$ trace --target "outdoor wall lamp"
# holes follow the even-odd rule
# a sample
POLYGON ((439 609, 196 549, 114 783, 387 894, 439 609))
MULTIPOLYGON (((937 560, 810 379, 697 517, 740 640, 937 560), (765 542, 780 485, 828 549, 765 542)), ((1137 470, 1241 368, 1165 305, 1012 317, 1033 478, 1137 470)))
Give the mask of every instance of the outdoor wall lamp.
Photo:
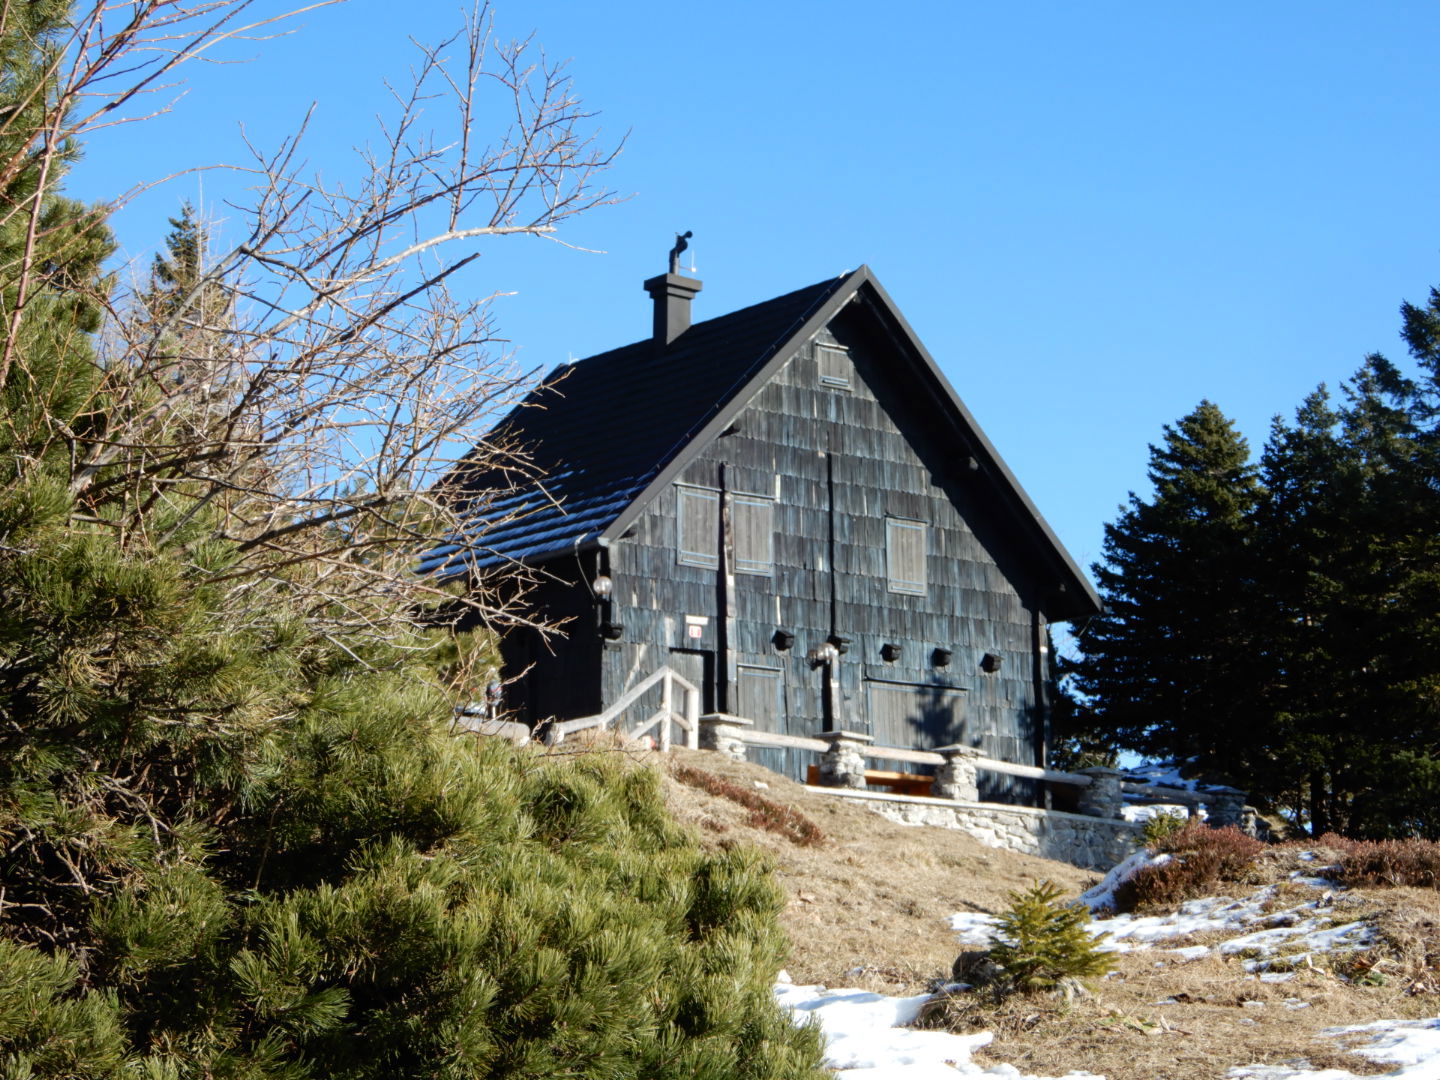
POLYGON ((614 586, 612 578, 605 574, 599 574, 592 583, 592 591, 595 597, 600 600, 608 600, 612 595, 614 586))

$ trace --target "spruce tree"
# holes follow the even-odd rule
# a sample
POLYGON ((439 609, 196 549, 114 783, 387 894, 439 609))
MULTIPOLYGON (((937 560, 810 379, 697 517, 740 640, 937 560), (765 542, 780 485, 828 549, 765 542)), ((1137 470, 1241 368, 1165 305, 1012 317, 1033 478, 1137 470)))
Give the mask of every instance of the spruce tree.
POLYGON ((1253 572, 1252 514, 1261 490, 1244 440, 1216 405, 1205 401, 1175 425, 1165 427, 1163 444, 1151 447, 1149 475, 1154 491, 1149 501, 1134 495, 1115 523, 1106 526, 1104 560, 1093 567, 1107 610, 1080 628, 1077 638, 1084 655, 1070 668, 1077 691, 1090 702, 1090 726, 1108 731, 1116 745, 1147 754, 1182 760, 1194 768, 1245 782, 1258 770, 1260 723, 1256 698, 1263 672, 1256 645, 1248 585, 1253 572))
POLYGON ((1355 458, 1338 434, 1340 418, 1323 386, 1307 398, 1290 426, 1276 418, 1260 461, 1265 495, 1257 512, 1257 543, 1262 570, 1255 598, 1257 623, 1273 673, 1266 702, 1276 742, 1269 774, 1262 782, 1270 795, 1308 815, 1309 824, 1323 831, 1333 826, 1332 780, 1343 762, 1342 740, 1349 723, 1346 689, 1351 685, 1350 656, 1343 645, 1345 592, 1351 577, 1341 550, 1354 526, 1355 495, 1361 482, 1355 458))
POLYGON ((1115 967, 1114 954, 1100 950, 1102 940, 1089 932, 1090 912, 1081 902, 1062 903, 1063 890, 1050 881, 1037 882, 1028 889, 1009 893, 1011 905, 997 920, 995 941, 988 955, 1004 974, 1006 988, 1022 992, 1036 992, 1063 988, 1067 982, 1081 983, 1103 975, 1115 967))
POLYGON ((1345 387, 1341 409, 1332 409, 1323 388, 1308 399, 1291 426, 1276 421, 1262 459, 1266 495, 1256 519, 1264 567, 1256 607, 1265 613, 1266 648, 1276 672, 1268 706, 1281 733, 1276 759, 1284 770, 1267 784, 1274 795, 1285 790, 1312 830, 1400 836, 1437 827, 1419 821, 1434 789, 1425 760, 1437 747, 1423 696, 1414 694, 1414 666, 1428 664, 1416 650, 1432 617, 1404 599, 1415 588, 1414 562, 1407 550, 1427 543, 1415 531, 1422 492, 1416 485, 1414 421, 1407 407, 1408 383, 1383 357, 1371 356, 1345 387))

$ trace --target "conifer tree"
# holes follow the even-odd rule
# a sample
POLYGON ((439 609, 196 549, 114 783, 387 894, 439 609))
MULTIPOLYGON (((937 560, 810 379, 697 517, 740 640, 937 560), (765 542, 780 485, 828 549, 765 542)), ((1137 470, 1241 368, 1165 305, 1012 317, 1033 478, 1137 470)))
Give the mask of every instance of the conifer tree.
POLYGON ((1347 726, 1348 707, 1341 692, 1351 673, 1340 666, 1349 660, 1337 636, 1348 575, 1338 552, 1353 524, 1354 498, 1359 477, 1353 457, 1337 433, 1340 418, 1323 386, 1306 399, 1291 426, 1276 418, 1260 461, 1265 495, 1256 513, 1262 584, 1254 594, 1256 621, 1274 672, 1266 702, 1276 742, 1272 750, 1272 769, 1262 783, 1270 794, 1308 813, 1309 821, 1323 831, 1332 825, 1334 806, 1328 795, 1341 752, 1339 740, 1347 726))
MULTIPOLYGON (((108 295, 101 264, 109 246, 100 215, 57 194, 64 154, 34 153, 18 128, 0 125, 15 172, 3 179, 0 350, 10 360, 0 380, 0 957, 0 1075, 16 1078, 306 1080, 584 1076, 770 1080, 823 1077, 818 1032, 796 1027, 774 1004, 770 987, 785 948, 776 917, 782 898, 763 861, 741 850, 708 853, 666 817, 655 775, 602 754, 568 760, 456 733, 426 640, 402 593, 383 632, 317 616, 287 576, 307 572, 278 557, 236 585, 242 541, 227 537, 224 498, 171 500, 161 496, 188 478, 166 464, 164 441, 126 445, 130 459, 94 457, 78 484, 78 447, 105 444, 113 426, 168 392, 156 379, 122 396, 124 368, 98 360, 90 339, 108 295)), ((67 30, 65 4, 14 4, 0 22, 0 111, 55 119, 46 49, 67 30)), ((158 285, 185 277, 186 229, 179 225, 158 285)), ((288 492, 274 491, 270 510, 283 515, 288 492)), ((250 508, 259 505, 264 477, 253 477, 250 508)))
POLYGON ((1436 470, 1435 299, 1429 309, 1405 308, 1407 339, 1422 371, 1410 379, 1379 355, 1370 356, 1344 388, 1338 407, 1322 387, 1307 398, 1291 423, 1275 420, 1256 477, 1242 443, 1215 407, 1207 404, 1166 432, 1166 446, 1152 449, 1153 501, 1136 500, 1107 531, 1105 564, 1095 567, 1108 610, 1080 631, 1083 658, 1068 663, 1085 703, 1072 723, 1072 737, 1183 760, 1195 771, 1240 784, 1263 807, 1282 809, 1313 831, 1371 836, 1440 835, 1440 618, 1440 471, 1436 470))
POLYGON ((1261 492, 1245 441, 1215 404, 1205 401, 1175 425, 1165 427, 1163 444, 1151 447, 1149 477, 1155 491, 1149 501, 1134 495, 1115 523, 1106 526, 1104 561, 1093 567, 1107 609, 1092 619, 1076 634, 1084 655, 1072 668, 1076 689, 1091 703, 1090 726, 1110 732, 1116 745, 1148 754, 1180 759, 1197 768, 1244 781, 1258 768, 1255 749, 1258 724, 1256 694, 1261 673, 1247 588, 1253 569, 1251 516, 1261 492))
POLYGON ((1080 902, 1062 903, 1063 890, 1050 881, 1042 881, 1025 890, 1010 892, 1011 905, 997 920, 994 943, 989 950, 989 958, 1002 970, 1009 989, 1032 992, 1063 988, 1068 981, 1081 983, 1109 972, 1116 962, 1113 954, 1101 950, 1102 939, 1089 933, 1090 911, 1080 902))
POLYGON ((1361 667, 1355 685, 1364 703, 1364 726, 1370 734, 1350 759, 1351 771, 1359 774, 1358 791, 1346 806, 1349 831, 1368 836, 1440 835, 1440 690, 1440 376, 1436 331, 1440 323, 1440 298, 1433 289, 1425 307, 1402 304, 1402 336, 1419 371, 1409 378, 1382 357, 1372 356, 1356 377, 1344 419, 1345 439, 1355 446, 1365 465, 1369 496, 1358 503, 1367 515, 1354 532, 1364 571, 1351 590, 1358 599, 1352 618, 1360 633, 1353 653, 1361 667))
POLYGON ((1388 816, 1367 809, 1381 792, 1413 791, 1427 770, 1414 753, 1430 754, 1423 707, 1403 688, 1414 656, 1410 640, 1420 626, 1413 606, 1396 602, 1412 585, 1403 549, 1415 510, 1413 421, 1405 405, 1407 382, 1383 357, 1371 356, 1344 389, 1345 402, 1334 411, 1323 388, 1309 397, 1290 426, 1277 421, 1261 460, 1266 494, 1256 518, 1263 568, 1255 602, 1275 676, 1268 704, 1278 735, 1274 756, 1278 773, 1265 782, 1272 796, 1287 790, 1312 830, 1401 836, 1415 830, 1414 814, 1393 815, 1399 803, 1387 795, 1388 816))

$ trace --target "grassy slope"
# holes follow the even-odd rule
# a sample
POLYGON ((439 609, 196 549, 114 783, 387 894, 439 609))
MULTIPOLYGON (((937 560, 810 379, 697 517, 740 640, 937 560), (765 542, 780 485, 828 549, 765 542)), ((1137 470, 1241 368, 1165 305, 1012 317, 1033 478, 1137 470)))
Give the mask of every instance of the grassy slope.
MULTIPOLYGON (((1355 985, 1324 969, 1303 970, 1289 983, 1265 983, 1245 973, 1239 961, 1213 956, 1186 963, 1159 949, 1121 955, 1118 975, 1105 980, 1094 995, 1067 1005, 1047 999, 1016 999, 998 1009, 991 1005, 953 1008, 946 1021, 957 1030, 989 1029, 997 1039, 980 1057, 1012 1063, 1025 1072, 1051 1076, 1082 1068, 1117 1080, 1194 1080, 1219 1077, 1234 1065, 1297 1063, 1369 1074, 1393 1070, 1352 1055, 1334 1038, 1317 1036, 1326 1026, 1440 1014, 1440 1002, 1432 993, 1415 993, 1415 974, 1440 952, 1440 896, 1429 890, 1356 891, 1346 896, 1346 916, 1373 919, 1386 939, 1380 985, 1355 985)), ((679 751, 668 762, 706 770, 801 812, 825 830, 826 842, 808 847, 745 823, 748 813, 733 801, 669 780, 667 798, 674 813, 714 844, 746 843, 771 851, 791 900, 783 919, 794 944, 789 970, 796 981, 862 987, 889 994, 923 993, 934 979, 947 975, 959 948, 944 920, 955 911, 1001 912, 1009 891, 1047 877, 1074 895, 1096 879, 1095 875, 1052 861, 990 849, 956 831, 898 826, 855 804, 806 788, 753 765, 732 763, 714 754, 679 751)), ((1253 883, 1235 886, 1237 896, 1287 875, 1290 855, 1267 858, 1253 883)), ((1178 940, 1173 945, 1207 944, 1204 937, 1178 940)), ((1276 902, 1283 908, 1305 899, 1297 895, 1276 902)))

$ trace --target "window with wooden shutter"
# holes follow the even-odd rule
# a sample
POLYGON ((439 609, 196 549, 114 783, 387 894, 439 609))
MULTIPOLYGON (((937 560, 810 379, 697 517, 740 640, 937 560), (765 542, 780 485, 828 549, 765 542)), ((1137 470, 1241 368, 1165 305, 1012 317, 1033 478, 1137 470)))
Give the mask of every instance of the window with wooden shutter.
POLYGON ((886 518, 886 558, 888 589, 893 592, 924 596, 927 591, 927 526, 925 522, 894 518, 886 518))
POLYGON ((851 365, 848 351, 842 347, 822 344, 817 344, 815 348, 819 383, 823 386, 840 389, 851 389, 851 365))
POLYGON ((698 566, 713 569, 718 567, 718 550, 719 492, 709 489, 677 485, 677 561, 682 565, 698 566))
POLYGON ((734 537, 735 569, 737 573, 770 576, 773 567, 774 499, 763 496, 736 493, 731 498, 731 518, 734 537))

